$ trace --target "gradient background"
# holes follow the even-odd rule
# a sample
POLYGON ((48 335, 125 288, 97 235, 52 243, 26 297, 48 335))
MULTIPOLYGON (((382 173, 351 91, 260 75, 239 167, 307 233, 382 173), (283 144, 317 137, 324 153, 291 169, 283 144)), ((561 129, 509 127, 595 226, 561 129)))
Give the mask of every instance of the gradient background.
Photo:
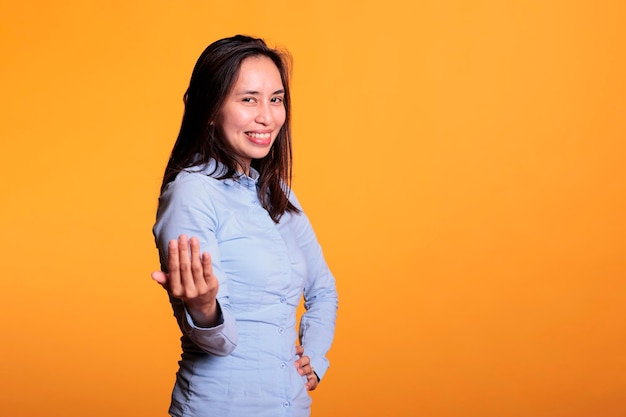
POLYGON ((289 49, 295 58, 293 85, 295 154, 294 188, 312 220, 338 283, 340 306, 336 340, 330 355, 331 369, 314 395, 314 416, 551 417, 626 416, 626 80, 626 3, 622 1, 423 1, 296 2, 206 1, 20 1, 1 1, 0 252, 2 268, 0 296, 0 414, 7 416, 165 416, 179 352, 178 331, 163 291, 148 276, 159 263, 151 233, 162 172, 182 119, 182 97, 197 56, 212 40, 237 33, 252 34, 289 49))

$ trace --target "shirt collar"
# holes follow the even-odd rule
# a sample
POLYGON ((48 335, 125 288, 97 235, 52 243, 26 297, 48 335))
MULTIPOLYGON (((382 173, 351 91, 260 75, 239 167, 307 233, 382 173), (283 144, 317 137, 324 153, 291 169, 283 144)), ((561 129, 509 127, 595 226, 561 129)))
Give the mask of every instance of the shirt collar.
POLYGON ((232 184, 233 182, 237 182, 251 189, 257 188, 256 187, 260 176, 259 172, 252 167, 250 167, 250 171, 249 175, 242 173, 237 173, 237 177, 233 179, 225 179, 224 182, 228 181, 232 184))

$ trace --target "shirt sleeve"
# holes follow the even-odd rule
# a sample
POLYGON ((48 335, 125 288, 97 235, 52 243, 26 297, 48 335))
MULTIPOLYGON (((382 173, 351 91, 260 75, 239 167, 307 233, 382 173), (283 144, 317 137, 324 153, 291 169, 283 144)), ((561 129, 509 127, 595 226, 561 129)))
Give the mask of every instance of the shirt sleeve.
POLYGON ((184 233, 190 238, 196 236, 199 240, 201 252, 207 252, 211 255, 213 271, 219 282, 217 300, 220 319, 217 326, 206 328, 196 326, 186 308, 181 300, 170 297, 175 316, 183 335, 203 351, 218 356, 226 356, 234 350, 237 344, 237 330, 231 307, 229 303, 227 278, 220 264, 220 255, 216 235, 216 228, 218 223, 217 214, 211 202, 210 188, 205 182, 210 180, 201 174, 193 174, 182 172, 174 181, 170 183, 160 197, 156 221, 153 231, 160 256, 162 270, 167 271, 168 242, 184 233))
MULTIPOLYGON (((329 362, 326 356, 331 346, 334 336, 338 303, 338 297, 334 277, 330 271, 323 255, 322 249, 307 216, 302 212, 294 216, 298 244, 306 257, 307 269, 307 278, 304 290, 304 306, 306 311, 301 318, 299 332, 300 342, 304 349, 305 355, 308 355, 319 379, 323 378, 329 366, 329 362)), ((290 197, 296 206, 301 208, 293 192, 290 197)))

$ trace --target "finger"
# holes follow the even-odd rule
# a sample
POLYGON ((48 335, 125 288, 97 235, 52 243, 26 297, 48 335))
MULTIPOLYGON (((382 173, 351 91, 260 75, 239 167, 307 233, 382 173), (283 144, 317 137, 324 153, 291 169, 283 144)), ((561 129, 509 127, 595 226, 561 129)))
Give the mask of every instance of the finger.
POLYGON ((296 363, 296 368, 300 375, 305 375, 311 372, 312 371, 312 367, 310 365, 310 360, 308 356, 303 356, 302 359, 297 360, 296 363))
POLYGON ((212 266, 212 258, 208 252, 204 252, 202 256, 203 272, 203 276, 205 284, 209 293, 215 298, 217 294, 219 289, 219 282, 213 273, 212 266))
POLYGON ((307 365, 306 365, 299 368, 298 369, 299 374, 303 376, 306 375, 308 376, 312 371, 311 372, 311 367, 307 365))
POLYGON ((306 355, 302 355, 301 358, 296 361, 296 366, 300 368, 303 368, 310 364, 310 358, 306 355))
POLYGON ((206 284, 204 279, 203 266, 200 254, 200 245, 199 241, 197 237, 192 237, 189 241, 191 253, 190 255, 191 263, 191 272, 195 288, 202 292, 206 288, 206 284))
POLYGON ((212 268, 212 260, 210 255, 207 251, 202 254, 202 262, 203 276, 204 280, 207 285, 212 285, 213 281, 217 281, 213 275, 212 268))
POLYGON ((307 381, 306 386, 307 390, 312 391, 316 389, 318 385, 319 382, 316 374, 312 372, 311 374, 307 375, 307 381))
POLYGON ((296 348, 296 354, 300 356, 304 353, 304 348, 301 346, 297 345, 296 348))
POLYGON ((179 264, 181 291, 180 295, 184 297, 191 297, 195 296, 195 285, 192 274, 191 267, 191 261, 189 247, 189 242, 188 238, 185 234, 181 234, 178 239, 179 264))
POLYGON ((168 243, 168 261, 169 281, 168 285, 169 289, 172 294, 180 295, 181 284, 180 280, 179 259, 178 240, 170 240, 168 243))

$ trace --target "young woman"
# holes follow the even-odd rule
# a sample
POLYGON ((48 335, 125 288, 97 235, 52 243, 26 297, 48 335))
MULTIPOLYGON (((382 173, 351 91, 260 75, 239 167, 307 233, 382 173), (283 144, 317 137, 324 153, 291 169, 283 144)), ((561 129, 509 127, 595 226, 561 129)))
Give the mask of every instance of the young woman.
POLYGON ((153 279, 166 289, 181 331, 182 353, 170 408, 171 416, 261 417, 309 416, 311 399, 307 391, 315 389, 328 368, 327 352, 333 340, 337 305, 336 287, 312 228, 289 185, 291 177, 291 141, 288 55, 268 47, 264 40, 239 35, 214 42, 202 54, 196 64, 184 99, 185 110, 180 131, 165 171, 154 232, 161 259, 162 271, 152 273, 153 279), (300 322, 299 341, 296 332, 296 309, 303 295, 305 310, 300 322))

